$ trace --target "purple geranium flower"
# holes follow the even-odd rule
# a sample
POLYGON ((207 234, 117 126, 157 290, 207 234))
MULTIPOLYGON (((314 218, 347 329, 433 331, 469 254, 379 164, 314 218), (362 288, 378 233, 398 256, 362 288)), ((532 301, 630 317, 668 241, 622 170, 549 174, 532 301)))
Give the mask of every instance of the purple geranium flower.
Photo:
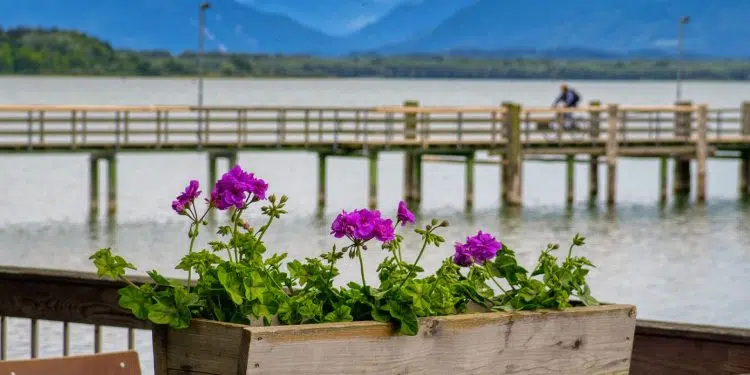
POLYGON ((346 237, 354 241, 366 242, 374 238, 382 242, 386 243, 394 239, 393 225, 391 219, 382 218, 379 210, 358 209, 351 212, 343 211, 333 220, 331 227, 331 234, 338 238, 346 237))
POLYGON ((243 207, 247 198, 245 194, 253 194, 253 200, 265 200, 268 187, 267 183, 263 179, 255 178, 254 174, 245 172, 238 164, 229 171, 224 174, 216 183, 214 189, 211 193, 211 204, 220 210, 224 210, 233 206, 240 210, 243 207))
POLYGON ((188 185, 185 189, 184 192, 177 196, 177 197, 172 203, 172 208, 179 214, 184 213, 190 203, 202 193, 199 189, 199 182, 196 180, 191 180, 188 185))
POLYGON ((480 230, 476 235, 467 238, 465 244, 459 243, 455 243, 455 248, 454 263, 461 266, 467 267, 475 263, 480 265, 496 256, 498 251, 502 248, 502 244, 494 237, 488 233, 484 233, 480 230))
POLYGON ((398 205, 397 214, 397 219, 403 226, 407 223, 415 223, 415 216, 408 208, 404 201, 400 201, 398 205))

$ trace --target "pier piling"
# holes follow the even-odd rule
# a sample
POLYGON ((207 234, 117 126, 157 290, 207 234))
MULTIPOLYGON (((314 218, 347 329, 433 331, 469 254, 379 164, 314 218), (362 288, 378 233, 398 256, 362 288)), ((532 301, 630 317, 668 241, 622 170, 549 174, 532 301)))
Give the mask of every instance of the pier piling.
POLYGON ((575 155, 571 154, 566 156, 566 203, 569 205, 573 205, 575 198, 575 155))
POLYGON ((115 153, 111 153, 104 158, 107 160, 107 168, 108 182, 107 186, 108 190, 108 198, 107 215, 110 217, 116 215, 117 205, 117 158, 115 153))
POLYGON ((98 216, 99 198, 99 160, 96 155, 92 154, 89 156, 89 160, 90 166, 89 165, 90 177, 90 192, 89 213, 89 217, 91 221, 95 221, 98 216))
POLYGON ((522 206, 522 158, 521 135, 521 108, 519 104, 506 102, 503 105, 505 109, 504 120, 505 133, 508 138, 505 154, 503 158, 502 185, 502 197, 506 206, 522 206))
POLYGON ((378 153, 376 152, 370 151, 368 155, 369 165, 369 178, 368 201, 368 205, 371 210, 377 208, 377 200, 378 178, 378 153))
MULTIPOLYGON (((409 206, 418 204, 415 196, 413 195, 415 190, 414 184, 416 179, 415 172, 416 161, 415 160, 418 156, 415 151, 404 151, 404 189, 403 187, 404 200, 409 206)), ((417 113, 404 113, 404 140, 414 140, 416 139, 418 119, 417 113)), ((419 107, 419 101, 407 100, 403 102, 403 107, 419 107)))
POLYGON ((666 204, 668 197, 668 157, 660 157, 659 187, 659 199, 661 204, 666 204))
MULTIPOLYGON (((676 196, 689 196, 691 189, 691 161, 689 156, 679 155, 675 157, 673 184, 673 194, 676 196)), ((687 111, 683 110, 675 112, 675 137, 687 139, 691 138, 692 128, 692 111, 687 111)), ((680 101, 676 102, 676 106, 692 106, 692 101, 680 101)))
POLYGON ((475 154, 472 152, 466 155, 465 178, 465 207, 466 211, 472 210, 474 203, 474 182, 475 160, 475 154))
POLYGON ((705 202, 707 193, 706 174, 706 164, 708 156, 707 134, 708 112, 707 105, 699 105, 697 112, 697 136, 696 149, 697 171, 697 182, 696 180, 697 198, 697 202, 705 202))
POLYGON ((90 199, 89 206, 89 217, 90 221, 94 221, 98 218, 99 212, 100 186, 99 182, 100 172, 99 168, 100 164, 99 161, 102 160, 106 161, 107 169, 107 216, 111 217, 115 215, 117 210, 117 162, 116 153, 112 152, 106 152, 102 153, 93 153, 89 155, 90 188, 89 195, 90 199))
MULTIPOLYGON (((220 151, 218 152, 208 152, 208 182, 206 185, 209 191, 212 189, 218 179, 218 163, 219 159, 227 159, 227 170, 233 168, 237 162, 237 152, 233 151, 220 151)), ((215 211, 212 210, 208 215, 208 220, 213 221, 215 211)), ((227 210, 227 214, 232 215, 233 210, 227 210)), ((209 125, 206 122, 206 127, 209 125)))
MULTIPOLYGON (((593 203, 597 200, 598 196, 599 186, 598 168, 599 164, 599 157, 595 154, 590 154, 589 173, 589 201, 593 203)), ((589 126, 590 128, 590 135, 591 139, 598 139, 600 135, 600 126, 601 114, 599 110, 601 105, 600 101, 596 100, 592 100, 589 105, 592 109, 589 114, 590 118, 589 126)))
POLYGON ((616 198, 617 164, 618 142, 617 137, 619 121, 619 110, 617 104, 610 104, 608 107, 608 116, 607 139, 606 147, 607 169, 607 205, 612 206, 615 204, 616 198))
POLYGON ((325 153, 319 152, 318 155, 318 195, 317 200, 318 210, 322 210, 325 206, 326 202, 326 198, 327 166, 326 160, 327 156, 325 153))

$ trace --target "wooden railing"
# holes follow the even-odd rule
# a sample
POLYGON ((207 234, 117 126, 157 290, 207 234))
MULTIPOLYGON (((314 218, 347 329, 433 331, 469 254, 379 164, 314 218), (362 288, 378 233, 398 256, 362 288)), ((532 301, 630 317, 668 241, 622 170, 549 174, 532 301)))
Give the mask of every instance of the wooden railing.
MULTIPOLYGON (((93 342, 87 352, 101 352, 110 339, 123 340, 120 346, 108 345, 115 350, 122 350, 125 344, 140 351, 141 358, 151 358, 151 346, 147 344, 136 345, 135 332, 151 328, 149 323, 135 318, 128 312, 119 307, 117 290, 125 285, 121 283, 103 280, 90 273, 7 267, 0 267, 0 354, 2 358, 40 357, 40 343, 44 344, 46 355, 67 355, 72 353, 71 347, 82 342, 93 342), (87 326, 91 338, 71 333, 73 324, 87 326), (11 319, 24 321, 9 326, 11 319), (57 340, 53 339, 60 330, 62 334, 57 340), (39 327, 44 321, 45 329, 39 327), (108 334, 103 334, 106 327, 108 334)), ((637 326, 630 374, 735 374, 750 373, 750 330, 746 329, 691 325, 639 320, 637 326)), ((135 277, 136 282, 142 282, 146 279, 135 277)))
MULTIPOLYGON (((379 107, 247 107, 207 106, 200 108, 184 106, 63 106, 35 105, 13 106, 0 106, 0 147, 30 150, 49 148, 76 150, 91 147, 155 148, 215 146, 233 147, 270 146, 303 147, 346 144, 364 147, 371 145, 420 145, 461 144, 490 146, 505 143, 508 138, 510 120, 504 107, 413 107, 401 106, 379 107)), ((611 116, 616 115, 617 139, 621 141, 636 140, 682 140, 698 137, 701 107, 705 109, 706 137, 711 140, 744 140, 750 136, 750 113, 750 106, 746 102, 742 108, 711 108, 700 106, 615 106, 591 106, 573 109, 535 108, 522 108, 520 114, 522 140, 526 142, 558 143, 588 141, 602 141, 606 138, 611 116), (570 130, 555 125, 561 122, 566 113, 573 115, 578 128, 570 130)))

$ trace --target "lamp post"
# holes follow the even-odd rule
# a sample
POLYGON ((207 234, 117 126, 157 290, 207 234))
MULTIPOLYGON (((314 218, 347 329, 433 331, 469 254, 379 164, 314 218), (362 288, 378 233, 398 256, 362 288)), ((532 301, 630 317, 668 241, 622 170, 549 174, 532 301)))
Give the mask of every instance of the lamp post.
POLYGON ((203 113, 202 109, 203 105, 203 58, 204 52, 205 30, 205 13, 211 6, 210 2, 207 1, 200 4, 199 9, 199 32, 197 61, 198 79, 198 129, 199 147, 201 147, 203 142, 203 113))
POLYGON ((677 71, 676 94, 676 100, 680 102, 682 95, 682 81, 683 48, 684 30, 684 26, 689 23, 689 16, 683 16, 679 18, 678 27, 678 62, 677 71))

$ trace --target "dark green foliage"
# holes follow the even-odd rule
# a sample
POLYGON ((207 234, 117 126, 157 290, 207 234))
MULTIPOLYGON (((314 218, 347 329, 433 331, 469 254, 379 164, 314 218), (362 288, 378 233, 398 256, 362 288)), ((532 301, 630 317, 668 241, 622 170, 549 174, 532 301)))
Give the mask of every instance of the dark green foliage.
MULTIPOLYGON (((431 55, 391 56, 365 55, 334 59, 327 59, 308 56, 245 54, 225 54, 211 52, 206 54, 204 61, 205 73, 210 76, 243 77, 404 77, 417 78, 536 79, 675 79, 677 63, 670 60, 585 60, 498 58, 431 55)), ((175 56, 165 51, 136 51, 114 50, 108 43, 79 32, 50 29, 16 28, 0 32, 0 74, 45 74, 123 76, 193 76, 197 74, 196 55, 188 52, 175 56)), ((709 61, 691 61, 684 61, 684 79, 750 80, 750 62, 737 60, 709 61)))

